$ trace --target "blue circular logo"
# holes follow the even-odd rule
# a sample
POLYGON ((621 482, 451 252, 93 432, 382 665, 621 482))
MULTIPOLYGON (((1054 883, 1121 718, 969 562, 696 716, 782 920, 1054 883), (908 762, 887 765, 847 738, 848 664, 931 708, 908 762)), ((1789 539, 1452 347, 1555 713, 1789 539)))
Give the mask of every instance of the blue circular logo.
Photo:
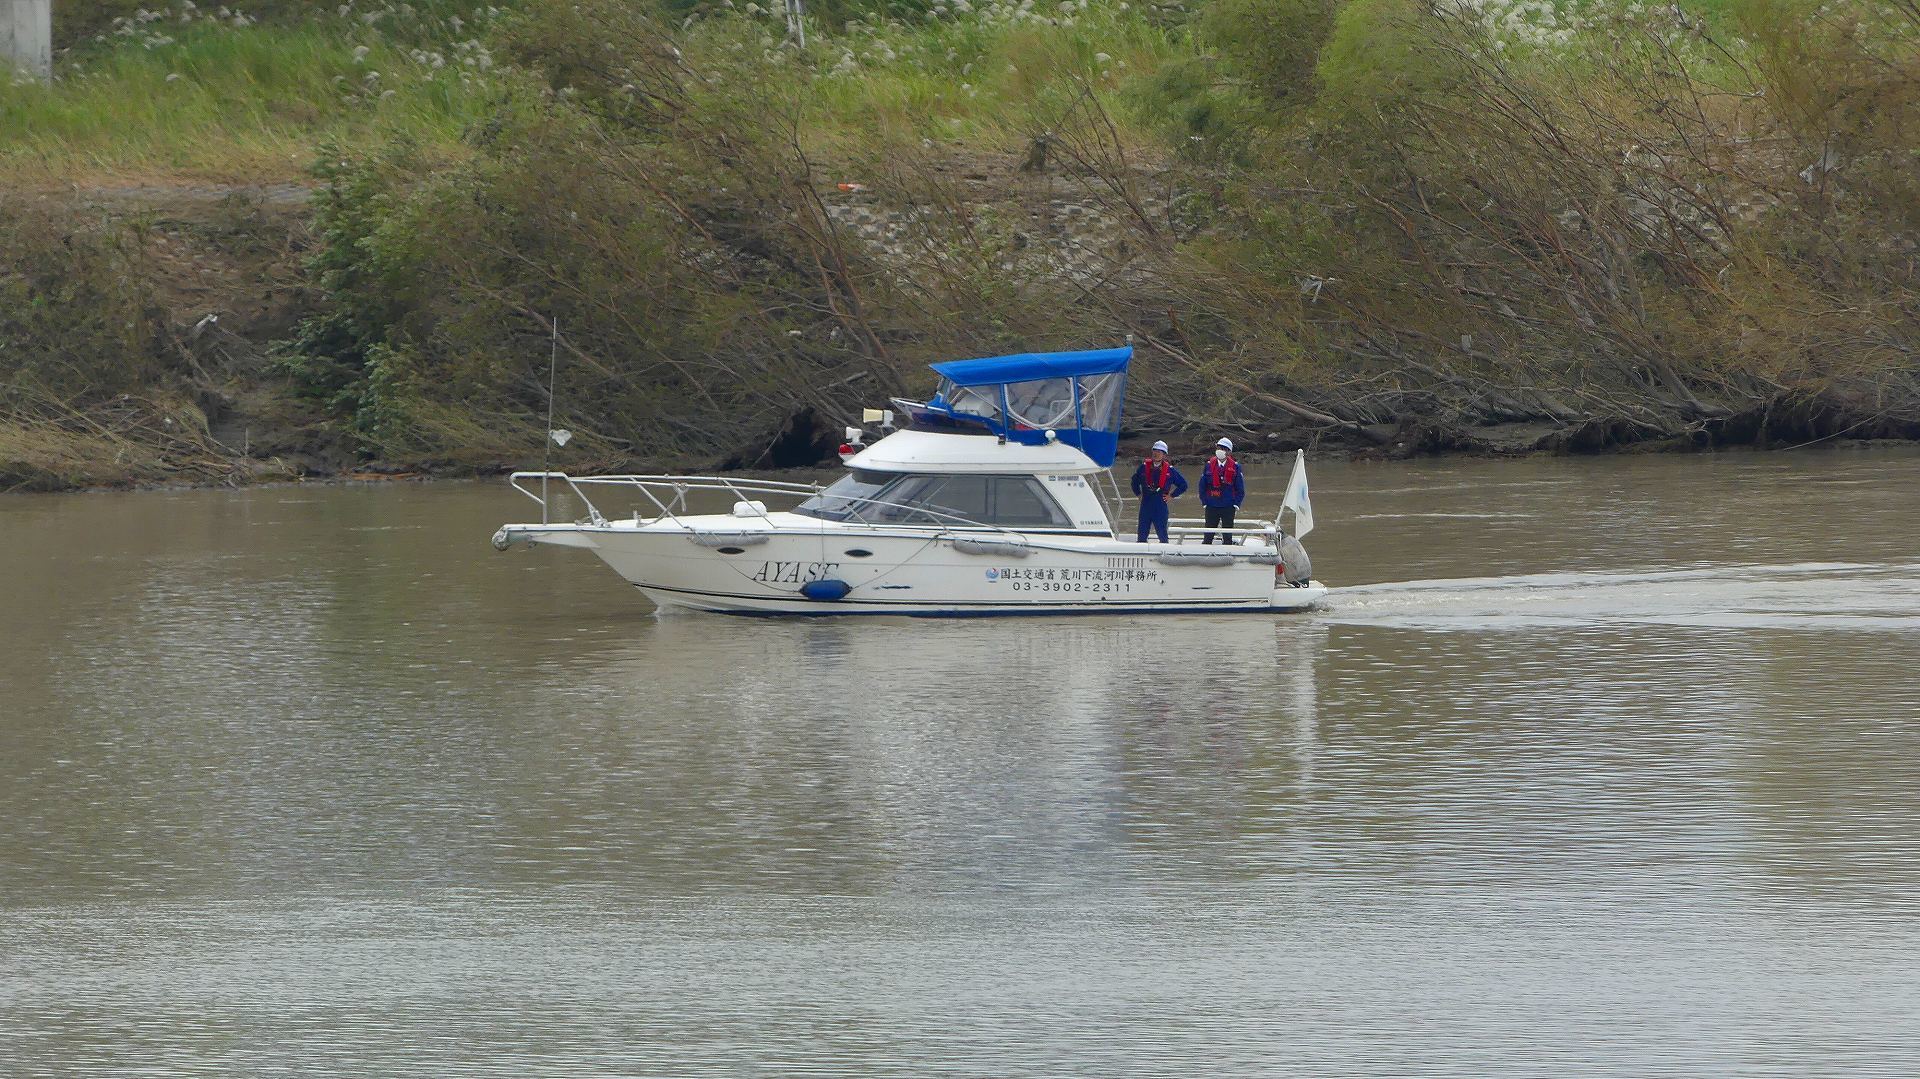
POLYGON ((986 579, 990 582, 997 581, 1000 575, 999 570, 990 568, 984 571, 986 579))

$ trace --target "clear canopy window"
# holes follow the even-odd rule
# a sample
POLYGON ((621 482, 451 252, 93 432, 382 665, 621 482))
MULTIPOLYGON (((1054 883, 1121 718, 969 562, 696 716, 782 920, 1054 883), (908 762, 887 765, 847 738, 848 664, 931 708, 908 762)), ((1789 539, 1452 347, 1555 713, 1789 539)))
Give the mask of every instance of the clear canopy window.
POLYGON ((1073 378, 1056 378, 1009 384, 1005 387, 1009 419, 1018 427, 1039 430, 1082 426, 1078 418, 1073 378))
POLYGON ((937 391, 937 398, 956 412, 978 417, 998 423, 1003 419, 999 385, 975 386, 959 386, 943 378, 937 391))
POLYGON ((1109 374, 979 386, 960 386, 943 378, 937 390, 936 399, 954 411, 1000 423, 1007 422, 1016 429, 1035 430, 1074 428, 1117 429, 1125 380, 1123 371, 1109 374))
POLYGON ((1131 346, 1113 349, 1057 353, 1029 353, 932 364, 941 379, 937 394, 928 404, 929 414, 978 422, 1009 440, 1037 446, 1053 438, 1084 451, 1097 465, 1110 466, 1115 458, 1131 346))
POLYGON ((1117 431, 1120 423, 1126 379, 1125 370, 1105 374, 1081 376, 1077 379, 1079 385, 1081 426, 1106 431, 1117 431))

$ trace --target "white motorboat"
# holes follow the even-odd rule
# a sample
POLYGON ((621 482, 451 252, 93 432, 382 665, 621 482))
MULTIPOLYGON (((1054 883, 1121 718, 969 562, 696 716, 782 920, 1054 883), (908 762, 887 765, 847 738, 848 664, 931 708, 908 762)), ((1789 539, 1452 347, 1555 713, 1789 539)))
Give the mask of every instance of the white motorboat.
MULTIPOLYGON (((1125 504, 1112 472, 1131 347, 1091 351, 1017 355, 934 364, 940 387, 930 402, 894 402, 911 422, 848 457, 846 472, 829 485, 710 476, 636 475, 573 476, 559 472, 516 472, 509 482, 542 506, 542 523, 506 524, 492 538, 501 551, 521 542, 590 549, 656 605, 733 614, 892 614, 925 616, 1302 610, 1325 595, 1296 539, 1313 527, 1302 453, 1298 455, 1282 507, 1272 520, 1233 530, 1233 543, 1205 544, 1198 519, 1173 520, 1168 543, 1140 544, 1115 533, 1109 508, 1125 504), (576 500, 587 515, 568 524, 549 520, 564 495, 576 500), (596 503, 623 498, 634 505, 630 518, 609 518, 596 503), (1294 534, 1281 529, 1288 511, 1294 514, 1294 534), (719 512, 695 512, 703 500, 719 512)), ((868 410, 867 417, 890 427, 891 414, 868 410)))

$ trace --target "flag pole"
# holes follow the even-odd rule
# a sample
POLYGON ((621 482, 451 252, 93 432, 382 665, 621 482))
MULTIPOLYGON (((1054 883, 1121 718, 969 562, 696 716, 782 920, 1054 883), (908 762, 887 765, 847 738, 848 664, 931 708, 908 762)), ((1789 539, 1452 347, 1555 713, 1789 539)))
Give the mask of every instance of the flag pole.
POLYGON ((1313 516, 1304 460, 1304 449, 1296 450, 1296 459, 1281 509, 1282 516, 1290 508, 1294 515, 1294 530, 1292 534, 1296 540, 1313 530, 1313 516))

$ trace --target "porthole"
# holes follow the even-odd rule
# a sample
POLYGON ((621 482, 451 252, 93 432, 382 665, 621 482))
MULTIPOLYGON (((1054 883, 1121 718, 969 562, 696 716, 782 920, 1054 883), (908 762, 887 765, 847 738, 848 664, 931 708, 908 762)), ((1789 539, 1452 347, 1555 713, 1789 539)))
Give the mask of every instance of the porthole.
POLYGON ((736 546, 726 546, 717 548, 718 553, 729 555, 744 553, 744 548, 736 546))
POLYGON ((864 558, 869 557, 874 553, 869 550, 861 548, 853 548, 845 551, 846 556, 857 558, 864 558))

